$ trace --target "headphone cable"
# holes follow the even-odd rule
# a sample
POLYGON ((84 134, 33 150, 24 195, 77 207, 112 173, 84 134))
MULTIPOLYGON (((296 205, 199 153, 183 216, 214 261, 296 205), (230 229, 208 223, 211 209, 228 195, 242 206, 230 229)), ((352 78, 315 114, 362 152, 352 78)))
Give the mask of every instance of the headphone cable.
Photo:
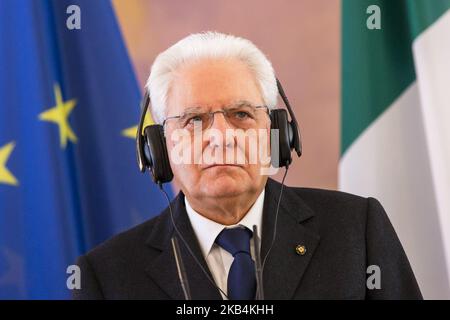
POLYGON ((277 232, 278 218, 280 204, 284 187, 285 183, 284 185, 285 180, 288 170, 289 166, 287 164, 286 167, 284 175, 282 179, 280 192, 277 205, 276 213, 275 215, 274 230, 272 239, 271 244, 269 248, 264 257, 261 269, 261 277, 263 280, 264 273, 264 269, 266 261, 270 253, 275 242, 277 232))
POLYGON ((158 185, 160 189, 163 193, 164 194, 169 206, 169 210, 172 223, 174 229, 184 244, 186 248, 192 257, 205 275, 211 284, 217 289, 228 299, 229 299, 226 293, 219 287, 218 287, 197 258, 186 241, 177 227, 174 219, 170 201, 167 193, 162 186, 162 183, 159 183, 158 185))

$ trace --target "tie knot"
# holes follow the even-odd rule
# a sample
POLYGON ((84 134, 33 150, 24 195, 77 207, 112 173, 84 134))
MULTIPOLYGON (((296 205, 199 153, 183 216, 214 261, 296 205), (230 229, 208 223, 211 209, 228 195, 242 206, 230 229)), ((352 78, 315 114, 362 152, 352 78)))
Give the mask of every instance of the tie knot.
POLYGON ((231 229, 223 229, 217 237, 215 242, 224 249, 228 252, 233 255, 233 257, 237 254, 241 252, 246 253, 250 255, 250 239, 252 236, 252 231, 247 228, 242 228, 238 227, 231 229))

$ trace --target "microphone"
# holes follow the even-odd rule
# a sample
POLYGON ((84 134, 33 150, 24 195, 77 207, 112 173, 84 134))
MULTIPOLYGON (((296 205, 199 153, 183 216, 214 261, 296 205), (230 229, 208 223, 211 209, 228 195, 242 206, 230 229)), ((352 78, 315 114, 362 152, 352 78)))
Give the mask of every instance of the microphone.
POLYGON ((257 227, 256 225, 253 225, 253 243, 255 258, 255 266, 256 286, 257 284, 256 291, 256 295, 255 299, 258 300, 264 300, 263 280, 262 275, 261 260, 260 251, 260 247, 258 238, 257 227))
POLYGON ((185 298, 185 300, 191 300, 191 296, 190 289, 186 272, 184 266, 179 247, 177 238, 174 235, 171 239, 171 240, 173 251, 175 258, 177 269, 178 274, 182 288, 185 298))

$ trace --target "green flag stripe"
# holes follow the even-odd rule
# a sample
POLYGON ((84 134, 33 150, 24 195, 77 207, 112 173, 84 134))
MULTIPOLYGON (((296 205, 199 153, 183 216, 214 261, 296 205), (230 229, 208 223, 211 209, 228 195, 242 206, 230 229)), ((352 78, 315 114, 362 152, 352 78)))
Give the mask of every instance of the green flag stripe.
POLYGON ((407 6, 409 19, 409 23, 412 33, 412 38, 414 39, 424 30, 432 24, 450 8, 450 0, 407 0, 408 5, 407 6))
POLYGON ((358 136, 415 80, 414 63, 412 53, 412 41, 450 7, 450 0, 343 0, 342 11, 342 121, 341 153, 342 155, 358 136), (371 5, 379 5, 381 12, 381 30, 369 30, 366 26, 366 21, 369 16, 365 10, 371 5))

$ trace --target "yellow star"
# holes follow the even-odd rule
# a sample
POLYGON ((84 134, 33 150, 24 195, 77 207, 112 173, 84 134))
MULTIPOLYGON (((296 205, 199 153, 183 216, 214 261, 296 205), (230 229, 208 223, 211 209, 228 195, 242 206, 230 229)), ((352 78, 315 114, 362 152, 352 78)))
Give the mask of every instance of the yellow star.
POLYGON ((56 102, 56 106, 52 107, 52 108, 40 113, 39 118, 40 120, 53 122, 58 124, 59 128, 60 136, 60 142, 61 148, 65 148, 67 144, 68 139, 76 144, 77 138, 70 126, 68 122, 68 117, 72 110, 76 104, 75 98, 65 102, 64 103, 62 97, 61 90, 58 84, 54 84, 54 91, 56 102))
POLYGON ((18 181, 14 176, 6 167, 6 163, 12 152, 15 146, 15 142, 11 142, 7 144, 0 148, 0 183, 7 184, 15 186, 16 186, 20 183, 18 181))
MULTIPOLYGON (((122 130, 122 135, 129 138, 136 139, 137 129, 138 129, 138 125, 122 130)), ((144 124, 143 128, 144 130, 146 126, 154 124, 154 123, 149 113, 147 113, 144 119, 144 124)))

